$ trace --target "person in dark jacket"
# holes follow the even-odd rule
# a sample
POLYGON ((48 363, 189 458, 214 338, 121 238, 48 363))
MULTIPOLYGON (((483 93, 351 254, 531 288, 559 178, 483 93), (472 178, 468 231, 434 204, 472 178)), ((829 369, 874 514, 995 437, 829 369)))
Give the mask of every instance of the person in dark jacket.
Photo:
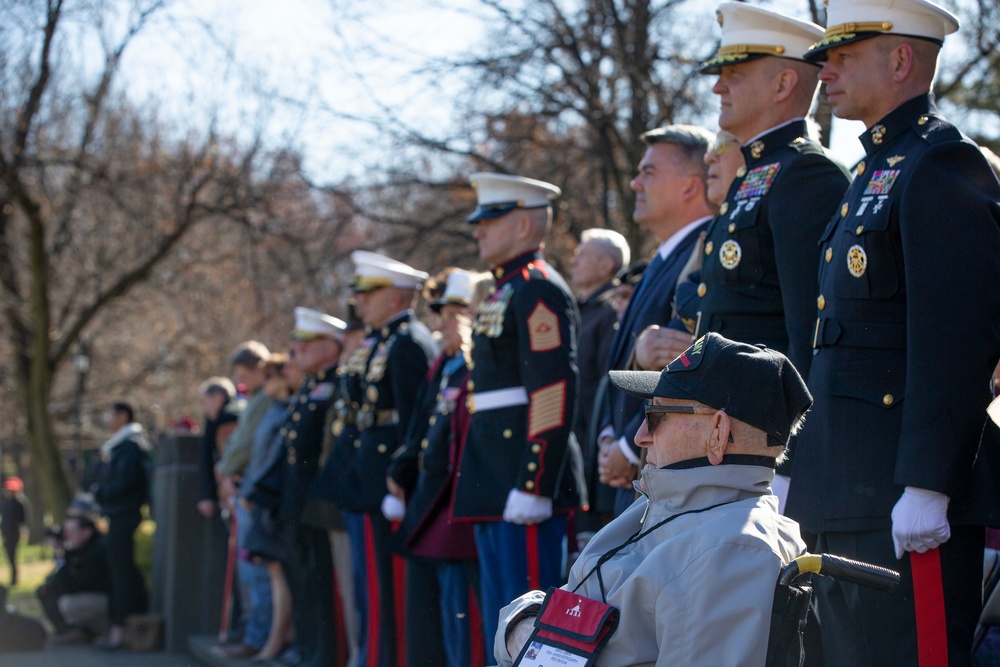
POLYGON ((442 351, 431 367, 417 397, 417 407, 405 443, 389 465, 387 483, 390 495, 406 505, 401 525, 392 538, 396 549, 406 556, 405 630, 407 664, 413 667, 457 667, 484 662, 477 609, 472 609, 472 588, 478 580, 475 540, 471 523, 452 522, 450 507, 457 465, 468 416, 465 404, 475 294, 488 292, 492 283, 491 274, 476 275, 460 269, 451 269, 442 295, 429 305, 437 313, 442 351))
POLYGON ((52 643, 64 644, 90 641, 94 635, 106 631, 108 624, 108 611, 111 582, 104 537, 99 531, 91 518, 80 515, 70 515, 63 521, 62 532, 64 557, 62 565, 46 578, 45 582, 36 592, 46 616, 51 623, 56 633, 51 639, 52 643))
POLYGON ((111 625, 108 635, 95 646, 105 650, 118 650, 124 647, 124 626, 127 615, 145 612, 148 602, 145 584, 134 560, 134 534, 141 520, 141 507, 148 501, 149 483, 147 468, 151 445, 142 426, 134 421, 134 410, 128 402, 115 402, 107 413, 108 428, 115 434, 101 446, 101 455, 104 462, 100 480, 92 491, 109 523, 106 540, 108 565, 111 579, 111 593, 109 611, 111 625))
POLYGON ((0 534, 10 565, 11 571, 10 586, 16 586, 18 575, 16 557, 16 550, 20 539, 21 527, 26 523, 26 514, 24 504, 21 499, 23 488, 23 481, 17 477, 10 477, 4 482, 3 501, 0 505, 0 534))

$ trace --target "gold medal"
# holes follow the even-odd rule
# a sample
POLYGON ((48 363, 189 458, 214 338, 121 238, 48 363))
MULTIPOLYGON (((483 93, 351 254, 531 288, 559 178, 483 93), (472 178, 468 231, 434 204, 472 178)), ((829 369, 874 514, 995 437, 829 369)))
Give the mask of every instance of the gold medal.
POLYGON ((848 250, 847 257, 847 263, 848 269, 852 276, 859 278, 863 276, 867 267, 867 257, 863 248, 858 245, 854 245, 848 250))
POLYGON ((740 246, 735 240, 729 239, 723 243, 720 248, 719 257, 721 265, 727 270, 731 270, 737 267, 740 263, 742 251, 740 246))

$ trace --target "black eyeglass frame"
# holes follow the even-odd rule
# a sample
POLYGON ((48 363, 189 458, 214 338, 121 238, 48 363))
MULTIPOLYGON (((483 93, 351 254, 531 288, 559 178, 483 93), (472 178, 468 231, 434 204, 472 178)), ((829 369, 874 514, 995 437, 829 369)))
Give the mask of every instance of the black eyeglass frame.
POLYGON ((670 414, 696 414, 698 411, 698 406, 686 405, 688 406, 660 405, 646 405, 644 408, 644 414, 647 425, 647 429, 650 434, 654 433, 662 422, 665 415, 670 414))

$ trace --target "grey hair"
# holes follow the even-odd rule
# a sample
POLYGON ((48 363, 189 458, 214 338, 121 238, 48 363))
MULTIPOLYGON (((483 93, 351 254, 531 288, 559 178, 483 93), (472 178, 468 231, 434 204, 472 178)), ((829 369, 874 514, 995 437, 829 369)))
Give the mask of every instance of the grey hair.
POLYGON ((677 147, 692 169, 704 179, 707 179, 707 166, 704 162, 704 157, 709 148, 715 143, 715 134, 698 126, 679 124, 673 124, 660 127, 644 133, 639 137, 649 146, 664 143, 668 143, 677 147))
POLYGON ((584 230, 581 234, 581 244, 592 240, 600 246, 602 250, 612 257, 616 264, 613 273, 617 274, 622 267, 630 265, 631 252, 627 241, 623 235, 613 230, 602 228, 591 228, 584 230))

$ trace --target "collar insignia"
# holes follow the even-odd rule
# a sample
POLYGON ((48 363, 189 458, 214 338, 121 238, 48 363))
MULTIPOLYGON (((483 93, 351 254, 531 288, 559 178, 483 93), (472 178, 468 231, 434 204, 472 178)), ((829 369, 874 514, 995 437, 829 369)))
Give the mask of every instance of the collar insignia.
POLYGON ((751 155, 756 159, 760 158, 765 148, 764 142, 758 140, 753 142, 750 147, 751 155))
POLYGON ((871 134, 872 140, 875 145, 879 145, 883 142, 886 129, 884 125, 878 124, 871 128, 871 134))

